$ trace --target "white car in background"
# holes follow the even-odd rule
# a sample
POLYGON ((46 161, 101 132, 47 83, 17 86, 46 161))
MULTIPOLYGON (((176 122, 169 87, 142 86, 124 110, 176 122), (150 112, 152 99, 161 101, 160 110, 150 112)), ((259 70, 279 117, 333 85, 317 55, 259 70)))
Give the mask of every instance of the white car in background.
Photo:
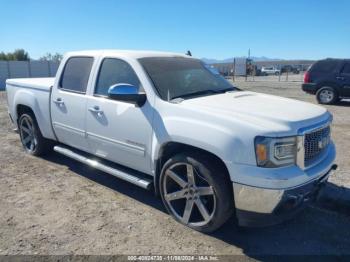
POLYGON ((282 70, 275 68, 277 67, 262 67, 261 72, 262 75, 280 75, 281 71, 282 70))
POLYGON ((23 147, 30 155, 41 155, 52 149, 57 152, 143 188, 151 190, 160 195, 167 210, 177 221, 198 231, 211 232, 223 225, 233 214, 241 226, 267 225, 279 222, 293 215, 311 202, 336 166, 334 162, 336 154, 334 144, 330 138, 332 115, 323 107, 300 101, 237 89, 218 74, 207 68, 201 60, 181 54, 145 51, 127 51, 109 50, 73 52, 66 54, 58 70, 56 78, 10 79, 6 81, 9 117, 18 128, 23 147))

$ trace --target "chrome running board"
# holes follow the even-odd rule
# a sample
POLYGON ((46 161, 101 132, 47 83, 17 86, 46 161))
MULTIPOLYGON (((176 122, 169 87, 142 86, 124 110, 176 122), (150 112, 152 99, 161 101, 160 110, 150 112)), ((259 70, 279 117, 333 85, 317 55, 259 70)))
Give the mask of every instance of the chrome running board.
POLYGON ((153 181, 145 178, 141 178, 136 175, 137 171, 136 170, 134 175, 133 172, 126 172, 121 170, 114 167, 109 166, 100 162, 89 158, 85 156, 84 157, 85 153, 78 153, 73 149, 59 145, 54 146, 54 151, 73 159, 97 169, 112 175, 118 178, 126 181, 145 189, 150 189, 153 181))

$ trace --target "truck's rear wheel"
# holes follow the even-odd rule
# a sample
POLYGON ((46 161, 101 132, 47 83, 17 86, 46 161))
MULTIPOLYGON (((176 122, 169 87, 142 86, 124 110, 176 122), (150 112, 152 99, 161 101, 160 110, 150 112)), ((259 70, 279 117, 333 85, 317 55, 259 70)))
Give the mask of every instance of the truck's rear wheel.
POLYGON ((319 89, 316 94, 317 99, 320 104, 333 104, 339 101, 339 97, 336 91, 333 87, 327 86, 326 86, 319 89))
POLYGON ((51 141, 44 138, 42 135, 35 118, 33 114, 28 112, 29 113, 23 113, 20 117, 18 123, 20 136, 23 147, 28 154, 35 155, 40 155, 44 154, 48 152, 51 146, 51 141))
POLYGON ((179 154, 172 157, 165 163, 162 169, 160 180, 160 189, 162 200, 168 211, 177 221, 194 229, 203 232, 211 232, 215 230, 225 223, 230 217, 234 209, 233 201, 232 184, 222 167, 209 159, 198 154, 179 154))

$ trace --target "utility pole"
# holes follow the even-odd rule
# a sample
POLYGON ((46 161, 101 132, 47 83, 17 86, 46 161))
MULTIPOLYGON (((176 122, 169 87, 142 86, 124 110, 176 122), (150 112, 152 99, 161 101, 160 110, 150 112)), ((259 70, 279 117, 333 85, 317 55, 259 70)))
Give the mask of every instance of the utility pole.
POLYGON ((248 57, 245 62, 246 62, 246 68, 245 72, 246 70, 245 77, 245 81, 247 81, 248 76, 247 72, 248 74, 247 70, 248 72, 248 68, 247 68, 249 60, 250 60, 250 47, 248 50, 248 57))
POLYGON ((247 68, 248 70, 247 65, 247 63, 251 63, 249 62, 250 60, 250 47, 248 50, 248 58, 246 60, 246 68, 245 81, 247 81, 248 76, 247 73, 247 68))

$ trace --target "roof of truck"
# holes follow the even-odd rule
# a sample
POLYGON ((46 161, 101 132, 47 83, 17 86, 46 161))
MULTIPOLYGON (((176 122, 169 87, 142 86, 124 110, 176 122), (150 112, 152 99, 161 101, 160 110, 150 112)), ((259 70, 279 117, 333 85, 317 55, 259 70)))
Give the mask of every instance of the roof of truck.
POLYGON ((77 51, 69 52, 65 55, 72 56, 77 56, 81 55, 86 56, 92 56, 103 55, 107 56, 109 55, 114 56, 112 55, 117 55, 135 58, 136 59, 146 57, 175 57, 173 56, 181 57, 185 57, 190 58, 190 56, 183 54, 179 53, 167 52, 158 51, 136 50, 116 50, 110 49, 112 50, 93 50, 77 51))

